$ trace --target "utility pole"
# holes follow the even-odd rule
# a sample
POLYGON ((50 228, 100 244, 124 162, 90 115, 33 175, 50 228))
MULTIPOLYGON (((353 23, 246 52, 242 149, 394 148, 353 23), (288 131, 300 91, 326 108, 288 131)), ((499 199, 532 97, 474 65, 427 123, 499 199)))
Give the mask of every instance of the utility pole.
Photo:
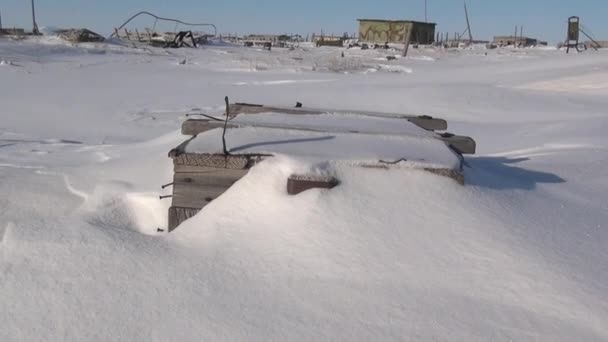
POLYGON ((464 5, 465 15, 467 24, 467 28, 469 37, 469 44, 472 44, 473 42, 473 38, 470 26, 470 24, 467 7, 466 2, 465 0, 464 5))
POLYGON ((34 35, 40 35, 40 33, 36 22, 35 11, 35 7, 34 0, 31 0, 32 15, 33 25, 33 31, 32 31, 34 35))
POLYGON ((1 10, 0 13, 0 30, 2 30, 2 19, 1 10))
POLYGON ((425 4, 424 2, 425 8, 425 22, 428 22, 427 11, 427 0, 425 0, 425 4))
POLYGON ((516 24, 515 28, 515 32, 513 37, 514 39, 514 47, 516 48, 518 45, 518 27, 516 24))
POLYGON ((524 40, 523 35, 523 24, 520 28, 520 43, 521 47, 525 47, 526 43, 524 40))

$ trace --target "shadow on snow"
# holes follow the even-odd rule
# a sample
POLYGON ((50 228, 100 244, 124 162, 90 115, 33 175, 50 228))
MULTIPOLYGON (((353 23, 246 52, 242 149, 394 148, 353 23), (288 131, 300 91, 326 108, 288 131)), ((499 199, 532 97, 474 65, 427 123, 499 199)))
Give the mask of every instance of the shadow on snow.
POLYGON ((563 183, 567 181, 555 174, 544 172, 526 169, 513 165, 529 160, 529 158, 484 157, 470 158, 466 160, 469 167, 465 168, 465 172, 468 185, 476 186, 500 190, 516 189, 532 190, 540 183, 546 183, 550 184, 563 183))

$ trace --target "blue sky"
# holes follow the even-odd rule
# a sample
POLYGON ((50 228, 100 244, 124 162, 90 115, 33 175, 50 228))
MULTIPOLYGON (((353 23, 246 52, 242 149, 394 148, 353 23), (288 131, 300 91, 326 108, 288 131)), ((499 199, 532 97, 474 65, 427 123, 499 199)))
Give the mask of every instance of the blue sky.
MULTIPOLYGON (((181 0, 36 0, 39 26, 76 27, 88 27, 101 33, 106 34, 132 14, 140 10, 147 10, 162 16, 174 17, 190 22, 210 22, 217 25, 220 33, 304 33, 321 32, 339 34, 358 31, 356 19, 362 17, 375 18, 424 20, 424 0, 353 0, 347 1, 331 0, 181 0)), ((513 33, 515 25, 524 25, 524 35, 545 39, 553 43, 564 39, 567 18, 572 15, 580 16, 583 24, 599 39, 608 39, 608 26, 604 17, 608 12, 608 0, 467 0, 475 39, 489 39, 495 35, 513 33)), ((451 33, 464 30, 465 24, 462 0, 428 0, 428 20, 438 23, 438 31, 451 33)), ((31 27, 29 0, 2 0, 0 4, 3 26, 31 27)), ((152 26, 151 20, 136 23, 141 27, 152 26)))

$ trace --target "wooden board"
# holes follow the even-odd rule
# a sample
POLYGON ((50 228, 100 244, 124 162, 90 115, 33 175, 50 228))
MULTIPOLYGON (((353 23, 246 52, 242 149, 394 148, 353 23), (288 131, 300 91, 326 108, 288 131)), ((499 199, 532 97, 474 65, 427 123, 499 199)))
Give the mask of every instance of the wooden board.
POLYGON ((475 140, 470 137, 456 135, 447 133, 438 135, 438 139, 442 140, 447 144, 455 149, 461 154, 476 154, 476 144, 475 140))
POLYGON ((248 169, 260 161, 264 159, 265 156, 255 155, 228 155, 218 154, 196 153, 189 153, 182 152, 182 153, 173 155, 174 168, 177 170, 179 166, 211 167, 212 168, 237 169, 243 170, 248 169))
POLYGON ((188 165, 175 165, 173 188, 172 206, 169 212, 169 230, 172 231, 184 221, 193 216, 200 210, 212 201, 219 197, 241 178, 247 174, 248 169, 233 169, 204 167, 188 165))
MULTIPOLYGON (((294 130, 311 132, 324 133, 357 134, 385 136, 404 136, 400 134, 388 134, 376 132, 354 131, 345 129, 333 128, 325 130, 315 128, 311 128, 303 126, 271 124, 265 123, 229 123, 225 126, 229 129, 241 127, 257 127, 269 129, 294 130)), ((457 151, 463 154, 476 154, 476 143, 472 138, 464 136, 460 136, 449 133, 443 134, 433 134, 434 137, 445 142, 449 145, 454 147, 457 151)), ((217 121, 212 121, 205 119, 188 119, 182 125, 182 134, 195 136, 213 129, 224 127, 224 123, 217 121)))
POLYGON ((417 115, 385 113, 369 111, 346 110, 303 108, 275 107, 254 104, 240 103, 234 104, 230 104, 229 109, 230 115, 245 114, 276 113, 294 115, 317 115, 330 113, 351 114, 356 114, 364 116, 399 119, 399 118, 407 120, 418 126, 427 130, 438 131, 446 130, 448 126, 445 120, 424 115, 417 115))
POLYGON ((339 182, 335 177, 331 176, 321 176, 299 175, 293 175, 288 178, 287 183, 287 193, 291 195, 296 195, 301 193, 305 191, 317 188, 322 189, 331 189, 337 186, 339 182))
POLYGON ((174 184, 181 184, 195 186, 223 186, 230 187, 247 173, 247 170, 214 169, 208 168, 210 171, 194 172, 183 172, 175 173, 174 178, 174 184))
POLYGON ((202 208, 220 196, 226 191, 228 190, 229 186, 219 185, 205 185, 197 186, 181 183, 183 184, 175 184, 173 190, 172 206, 195 208, 202 208))
POLYGON ((169 232, 175 230, 180 224, 194 216, 202 209, 193 208, 177 207, 173 206, 169 208, 169 232))

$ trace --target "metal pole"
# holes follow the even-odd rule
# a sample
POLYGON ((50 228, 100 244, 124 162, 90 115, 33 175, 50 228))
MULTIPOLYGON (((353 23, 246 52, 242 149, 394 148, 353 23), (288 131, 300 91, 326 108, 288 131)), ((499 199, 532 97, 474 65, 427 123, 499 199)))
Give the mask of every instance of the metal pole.
POLYGON ((34 35, 39 35, 40 33, 36 22, 35 11, 35 7, 34 0, 31 0, 32 15, 33 25, 33 31, 32 31, 34 35))
POLYGON ((427 0, 425 0, 425 22, 428 22, 427 11, 427 0))
POLYGON ((470 24, 467 7, 466 4, 466 0, 464 3, 465 16, 467 24, 467 29, 469 37, 469 44, 472 44, 473 40, 472 32, 471 31, 470 24))
POLYGON ((0 13, 0 30, 2 30, 2 21, 1 10, 0 13))

